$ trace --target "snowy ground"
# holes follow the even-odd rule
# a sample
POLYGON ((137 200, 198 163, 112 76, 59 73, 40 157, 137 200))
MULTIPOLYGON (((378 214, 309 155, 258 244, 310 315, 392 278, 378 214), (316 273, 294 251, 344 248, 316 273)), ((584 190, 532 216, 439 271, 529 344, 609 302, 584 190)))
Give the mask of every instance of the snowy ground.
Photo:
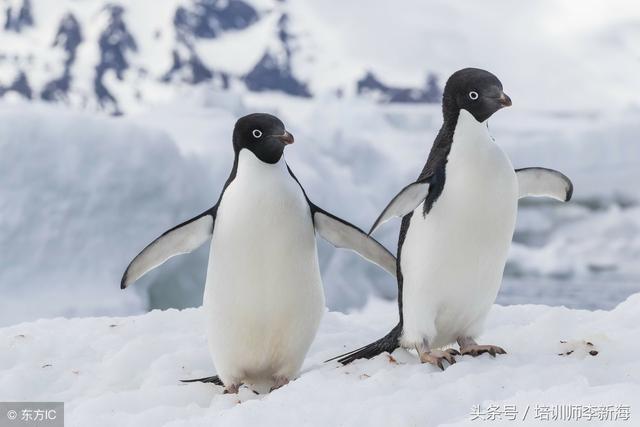
MULTIPOLYGON (((419 364, 415 354, 402 350, 345 367, 333 363, 323 364, 322 360, 381 336, 396 321, 395 305, 374 300, 364 311, 349 315, 327 312, 299 379, 268 395, 256 395, 244 387, 238 395, 223 395, 221 387, 202 384, 181 384, 178 380, 211 374, 214 370, 206 350, 202 309, 155 311, 136 317, 39 320, 0 329, 0 400, 65 401, 66 426, 223 426, 256 425, 378 426, 495 425, 471 419, 474 405, 479 405, 482 418, 492 404, 498 413, 515 404, 519 420, 526 416, 527 425, 561 425, 536 419, 557 405, 583 405, 592 409, 613 405, 615 414, 629 407, 632 421, 619 420, 618 425, 635 425, 640 407, 640 342, 636 338, 640 332, 640 294, 634 295, 611 311, 587 311, 535 305, 493 306, 482 342, 502 345, 509 353, 494 359, 487 355, 476 358, 464 357, 443 372, 433 367, 419 364)), ((596 419, 581 421, 586 425, 615 425, 596 419)), ((515 423, 503 417, 506 426, 515 423)), ((566 425, 581 425, 573 420, 566 425)))

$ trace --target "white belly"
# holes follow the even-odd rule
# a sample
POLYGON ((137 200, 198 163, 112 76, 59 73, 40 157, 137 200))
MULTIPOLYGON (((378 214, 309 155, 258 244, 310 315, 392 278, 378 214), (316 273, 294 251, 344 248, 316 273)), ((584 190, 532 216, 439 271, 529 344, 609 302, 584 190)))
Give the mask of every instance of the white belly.
POLYGON ((454 341, 461 336, 476 336, 480 333, 484 320, 498 293, 516 220, 518 191, 516 175, 508 158, 492 140, 485 125, 479 123, 463 109, 460 114, 446 168, 446 178, 443 191, 427 216, 423 217, 422 204, 414 211, 401 253, 401 265, 403 277, 403 307, 404 323, 402 344, 409 348, 426 338, 432 347, 441 347, 454 341))
POLYGON ((226 384, 249 383, 254 384, 269 383, 276 377, 292 378, 297 374, 317 330, 324 308, 324 297, 317 258, 315 235, 309 206, 299 186, 288 173, 284 159, 274 165, 263 163, 247 150, 241 150, 237 174, 225 192, 218 209, 212 241, 204 300, 210 351, 219 376, 226 384))

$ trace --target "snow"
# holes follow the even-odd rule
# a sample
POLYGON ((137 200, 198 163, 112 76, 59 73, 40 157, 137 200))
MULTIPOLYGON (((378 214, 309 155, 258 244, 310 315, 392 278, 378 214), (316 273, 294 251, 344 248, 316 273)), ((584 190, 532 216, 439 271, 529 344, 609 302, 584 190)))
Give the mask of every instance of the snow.
POLYGON ((166 134, 110 118, 47 108, 22 108, 18 106, 0 106, 0 195, 0 266, 0 285, 3 295, 3 308, 0 312, 0 325, 46 317, 140 313, 147 309, 150 299, 141 292, 121 293, 117 283, 131 257, 141 248, 140 236, 149 241, 187 216, 209 207, 200 196, 209 189, 207 169, 196 158, 181 156, 175 145, 166 134))
POLYGON ((526 407, 530 405, 529 425, 540 425, 534 418, 534 405, 630 405, 632 420, 640 403, 640 342, 635 338, 640 332, 640 294, 635 294, 611 311, 590 311, 535 305, 493 306, 480 342, 501 345, 509 354, 502 356, 458 357, 458 362, 441 372, 433 366, 420 364, 414 352, 398 349, 390 358, 385 354, 341 368, 336 362, 322 363, 325 359, 378 338, 397 322, 395 304, 373 300, 365 310, 348 315, 328 311, 298 379, 273 393, 257 395, 244 387, 238 395, 223 395, 221 387, 204 384, 182 384, 178 380, 213 374, 214 370, 206 348, 202 309, 155 311, 140 316, 37 320, 0 329, 0 400, 65 401, 66 426, 117 426, 294 425, 365 425, 369 426, 410 425, 476 425, 481 422, 469 420, 473 405, 516 405, 521 418, 526 407))
POLYGON ((528 246, 517 244, 513 247, 511 256, 512 268, 520 270, 518 274, 565 276, 586 276, 592 273, 613 271, 620 275, 640 277, 640 272, 637 260, 640 255, 640 209, 636 207, 624 209, 614 205, 601 211, 591 213, 585 209, 574 209, 572 221, 568 221, 558 227, 551 240, 542 247, 528 246))

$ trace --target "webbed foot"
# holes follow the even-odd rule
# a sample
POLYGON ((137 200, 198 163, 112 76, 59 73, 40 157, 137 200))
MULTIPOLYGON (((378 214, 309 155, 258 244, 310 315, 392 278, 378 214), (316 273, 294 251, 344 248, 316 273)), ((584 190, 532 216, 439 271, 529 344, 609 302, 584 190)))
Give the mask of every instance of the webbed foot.
POLYGON ((226 387, 225 388, 223 394, 237 394, 239 391, 241 384, 232 384, 226 387))
POLYGON ((270 392, 276 390, 289 383, 289 379, 285 377, 278 377, 274 378, 275 381, 273 386, 271 387, 270 392))
POLYGON ((481 345, 477 344, 473 338, 467 337, 462 337, 457 340, 460 346, 461 355, 470 355, 476 357, 482 354, 487 353, 494 357, 498 354, 506 354, 506 351, 502 348, 498 346, 492 345, 481 345))
POLYGON ((484 353, 488 353, 494 357, 498 354, 506 354, 506 351, 502 348, 498 346, 492 345, 474 345, 461 349, 461 355, 470 355, 474 357, 478 356, 484 353))
POLYGON ((444 350, 430 350, 429 346, 426 340, 421 345, 417 345, 416 347, 421 363, 429 363, 440 368, 442 370, 444 370, 443 360, 447 362, 451 365, 456 363, 455 356, 461 354, 456 350, 452 348, 444 350))

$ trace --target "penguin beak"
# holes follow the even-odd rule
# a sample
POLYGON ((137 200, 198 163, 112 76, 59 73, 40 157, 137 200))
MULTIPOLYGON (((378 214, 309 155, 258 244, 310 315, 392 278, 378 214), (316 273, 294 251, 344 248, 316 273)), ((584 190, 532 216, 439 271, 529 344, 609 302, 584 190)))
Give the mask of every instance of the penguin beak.
POLYGON ((277 137, 280 141, 286 145, 289 145, 294 143, 294 136, 285 130, 284 134, 275 136, 277 137))
POLYGON ((512 102, 509 96, 502 92, 502 93, 498 100, 501 106, 504 107, 508 107, 512 105, 512 102))

